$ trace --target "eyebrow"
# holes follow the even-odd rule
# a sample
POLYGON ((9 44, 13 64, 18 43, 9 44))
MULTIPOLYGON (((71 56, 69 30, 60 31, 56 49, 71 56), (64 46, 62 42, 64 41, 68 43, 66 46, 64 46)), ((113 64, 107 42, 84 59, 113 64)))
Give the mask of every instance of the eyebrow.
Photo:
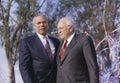
POLYGON ((65 27, 57 27, 61 29, 65 27))
POLYGON ((36 24, 45 23, 47 23, 47 21, 39 21, 41 22, 36 22, 36 24))

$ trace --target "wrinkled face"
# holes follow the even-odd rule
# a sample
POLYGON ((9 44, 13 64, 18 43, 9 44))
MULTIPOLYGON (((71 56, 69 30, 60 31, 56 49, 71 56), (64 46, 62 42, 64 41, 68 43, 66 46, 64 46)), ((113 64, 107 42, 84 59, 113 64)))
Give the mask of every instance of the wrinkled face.
POLYGON ((38 16, 34 18, 34 23, 33 21, 35 31, 39 33, 40 34, 45 36, 47 32, 48 28, 48 24, 47 19, 43 16, 38 16))
POLYGON ((57 28, 58 30, 58 34, 61 39, 66 40, 68 39, 72 32, 72 28, 69 26, 63 21, 59 21, 57 28))

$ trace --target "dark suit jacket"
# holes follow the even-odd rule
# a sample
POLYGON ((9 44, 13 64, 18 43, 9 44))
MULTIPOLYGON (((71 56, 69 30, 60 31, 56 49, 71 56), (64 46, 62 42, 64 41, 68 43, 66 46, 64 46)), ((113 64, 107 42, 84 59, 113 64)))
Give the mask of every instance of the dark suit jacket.
MULTIPOLYGON (((52 64, 47 53, 42 43, 37 35, 38 34, 35 34, 31 36, 22 40, 20 44, 19 53, 19 66, 21 75, 23 79, 24 83, 55 83, 50 81, 52 81, 56 79, 52 77, 55 77, 53 76, 55 73, 56 72, 54 68, 55 68, 55 64, 56 52, 55 52, 54 59, 53 63, 52 64)), ((59 40, 55 38, 49 36, 50 39, 53 43, 55 47, 55 51, 56 51, 57 51, 59 44, 59 40)))
MULTIPOLYGON (((75 34, 75 35, 71 41, 66 49, 63 59, 62 63, 60 63, 59 58, 59 52, 58 50, 57 65, 57 83, 99 83, 99 71, 96 57, 96 53, 94 47, 93 42, 90 36, 86 36, 75 34)), ((60 49, 62 45, 63 44, 61 44, 60 49)))

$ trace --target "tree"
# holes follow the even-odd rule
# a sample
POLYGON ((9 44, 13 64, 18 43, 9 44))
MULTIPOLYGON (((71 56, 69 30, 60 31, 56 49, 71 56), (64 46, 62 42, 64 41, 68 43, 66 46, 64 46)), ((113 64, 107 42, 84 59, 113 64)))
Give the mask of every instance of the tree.
POLYGON ((22 36, 23 37, 25 35, 29 35, 32 30, 31 31, 31 27, 29 28, 27 27, 31 25, 30 22, 31 18, 36 14, 34 13, 38 13, 40 9, 45 1, 46 0, 42 0, 44 1, 40 3, 42 4, 36 3, 39 1, 35 0, 9 0, 7 1, 0 1, 0 11, 1 9, 0 14, 0 38, 2 42, 2 44, 5 48, 5 50, 7 58, 10 71, 10 83, 15 83, 15 77, 14 66, 17 60, 17 54, 18 50, 19 42, 22 36), (13 10, 14 9, 16 10, 13 10))
MULTIPOLYGON (((45 14, 48 18, 50 27, 49 29, 49 33, 51 32, 55 33, 57 32, 55 28, 58 21, 61 17, 69 16, 73 18, 75 21, 77 29, 77 31, 83 32, 86 31, 91 35, 92 35, 95 40, 95 44, 97 45, 106 35, 106 31, 107 33, 117 28, 120 22, 119 15, 120 1, 118 0, 24 0, 8 0, 7 2, 3 1, 0 1, 0 34, 1 44, 5 46, 6 53, 7 59, 8 59, 11 71, 14 73, 14 69, 13 68, 15 63, 17 59, 17 52, 20 38, 26 36, 26 35, 30 35, 32 30, 31 26, 32 24, 30 23, 32 18, 35 14, 36 13, 41 13, 39 12, 45 13, 45 14), (106 6, 104 10, 104 2, 106 2, 106 6), (14 11, 11 10, 11 8, 15 8, 14 7, 16 7, 14 11), (104 17, 103 15, 105 9, 105 12, 104 17), (104 18, 105 19, 103 23, 103 16, 104 18), (104 28, 104 24, 105 22, 105 26, 104 28), (14 6, 12 5, 15 4, 14 6), (14 12, 14 16, 13 14, 14 12)), ((100 50, 106 46, 105 42, 101 44, 97 50, 99 51, 100 50)))
MULTIPOLYGON (((120 22, 119 17, 118 11, 120 6, 119 0, 113 0, 115 1, 111 0, 58 0, 59 1, 55 4, 51 4, 48 2, 46 10, 45 14, 46 13, 49 17, 50 15, 49 19, 50 17, 50 21, 53 26, 53 27, 57 27, 55 26, 57 22, 61 17, 70 16, 75 20, 76 26, 78 31, 82 32, 86 31, 91 35, 92 35, 95 40, 95 42, 96 46, 99 42, 100 41, 106 36, 105 32, 110 32, 115 29, 116 29, 119 23, 120 22), (104 4, 105 1, 107 1, 106 4, 105 11, 105 15, 103 16, 104 4), (106 28, 105 26, 105 29, 103 25, 105 23, 106 28), (105 21, 103 22, 103 17, 104 17, 105 21), (52 13, 52 15, 50 11, 54 11, 52 13)), ((101 47, 98 49, 101 49, 105 46, 101 44, 101 47)))

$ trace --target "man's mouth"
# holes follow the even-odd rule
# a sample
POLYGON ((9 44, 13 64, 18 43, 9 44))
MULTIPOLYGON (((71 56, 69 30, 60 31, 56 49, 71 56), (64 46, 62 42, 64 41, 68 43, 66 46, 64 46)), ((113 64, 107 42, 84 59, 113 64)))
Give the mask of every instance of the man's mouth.
POLYGON ((45 29, 45 27, 43 26, 41 27, 39 28, 41 29, 45 29))

